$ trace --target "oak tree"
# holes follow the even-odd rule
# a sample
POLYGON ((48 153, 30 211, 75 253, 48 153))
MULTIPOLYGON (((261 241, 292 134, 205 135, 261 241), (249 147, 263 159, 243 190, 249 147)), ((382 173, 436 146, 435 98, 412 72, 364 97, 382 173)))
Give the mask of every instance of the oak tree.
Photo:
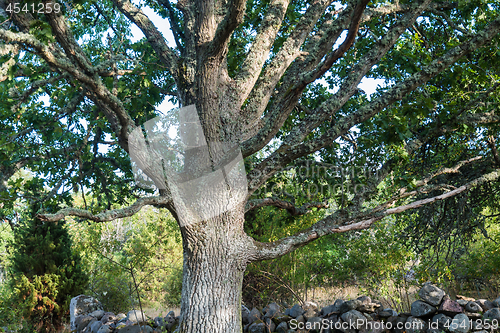
MULTIPOLYGON (((15 202, 31 199, 39 203, 53 199, 68 206, 54 214, 41 210, 38 217, 49 223, 71 216, 100 223, 133 214, 146 205, 168 208, 179 223, 183 239, 184 269, 179 332, 241 332, 241 283, 248 263, 276 258, 325 235, 367 228, 387 216, 442 201, 497 182, 500 162, 494 140, 498 135, 498 38, 500 32, 499 1, 434 1, 430 0, 400 1, 250 0, 108 1, 92 2, 70 1, 24 1, 0 0, 0 133, 0 189, 2 217, 15 225, 15 202), (178 210, 168 174, 154 180, 158 190, 137 188, 130 161, 132 133, 147 133, 143 125, 158 115, 157 106, 167 98, 183 107, 195 106, 211 170, 217 170, 236 147, 245 159, 246 183, 244 200, 230 207, 205 207, 221 213, 198 221, 178 210), (334 163, 344 160, 370 171, 367 177, 352 173, 340 176, 341 192, 303 193, 284 191, 274 196, 270 184, 291 165, 311 171, 315 165, 330 175, 336 171, 334 163), (308 214, 312 210, 325 210, 325 214, 309 227, 269 243, 260 243, 244 233, 245 213, 266 206, 287 210, 292 217, 308 214), (26 198, 22 179, 11 177, 21 168, 28 168, 49 190, 38 198, 26 198), (376 93, 368 95, 358 87, 365 77, 385 80, 376 93), (441 154, 425 165, 426 156, 445 144, 450 154, 441 154), (175 45, 170 46, 160 30, 168 24, 175 45), (74 207, 71 200, 76 193, 83 194, 83 207, 74 207), (135 40, 130 27, 137 27, 145 37, 135 40), (84 199, 88 194, 94 198, 90 203, 84 199)), ((197 171, 201 156, 188 153, 182 168, 197 171)))

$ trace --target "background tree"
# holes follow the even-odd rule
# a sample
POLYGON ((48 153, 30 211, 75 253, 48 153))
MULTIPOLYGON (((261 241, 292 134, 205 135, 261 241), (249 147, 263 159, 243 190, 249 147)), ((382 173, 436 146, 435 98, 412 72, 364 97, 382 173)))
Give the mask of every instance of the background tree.
MULTIPOLYGON (((495 144, 483 145, 489 135, 497 137, 498 74, 498 34, 500 30, 497 1, 401 1, 393 3, 366 0, 341 2, 272 0, 268 1, 146 1, 137 6, 127 0, 64 3, 58 11, 49 1, 21 2, 0 0, 0 32, 2 63, 1 102, 1 190, 3 215, 8 219, 11 202, 27 194, 20 184, 9 182, 12 173, 27 166, 51 189, 50 196, 66 201, 67 207, 53 214, 42 210, 38 216, 45 221, 57 221, 71 215, 99 222, 132 215, 147 204, 169 209, 174 217, 178 217, 167 185, 156 194, 135 187, 128 158, 130 133, 156 115, 155 106, 170 96, 182 106, 196 105, 214 170, 228 152, 216 142, 239 146, 247 163, 248 195, 245 203, 205 222, 180 224, 184 251, 184 265, 180 328, 181 332, 236 332, 241 330, 240 310, 242 277, 248 262, 277 258, 324 235, 368 228, 384 217, 467 193, 478 186, 494 186, 499 176, 495 144), (270 206, 285 209, 293 216, 307 214, 312 208, 326 208, 327 203, 313 198, 330 199, 328 214, 308 227, 272 242, 260 243, 244 233, 245 211, 270 206), (340 174, 340 190, 323 193, 300 192, 292 199, 286 191, 277 196, 263 195, 273 191, 265 185, 292 163, 310 170, 316 161, 332 179, 339 161, 362 167, 368 172, 340 174), (443 140, 458 148, 472 145, 468 138, 480 140, 467 154, 439 155, 418 172, 410 167, 421 162, 418 154, 430 145, 443 140), (146 5, 169 24, 176 46, 172 49, 145 11, 146 5), (369 97, 357 87, 364 77, 385 79, 386 84, 369 97), (71 190, 93 196, 80 207, 72 207, 71 190), (139 28, 146 38, 131 42, 130 23, 139 28), (112 209, 114 203, 123 204, 136 200, 129 208, 112 209), (459 174, 464 167, 470 168, 465 177, 459 174)), ((200 165, 194 157, 184 168, 200 165)))
MULTIPOLYGON (((25 213, 14 233, 14 239, 10 245, 11 255, 9 271, 10 279, 14 292, 11 303, 37 332, 59 332, 63 327, 63 320, 69 312, 69 305, 71 298, 80 294, 85 288, 88 281, 81 264, 81 259, 78 253, 73 252, 71 239, 66 228, 64 220, 53 223, 44 222, 36 217, 36 213, 39 209, 36 202, 32 204, 30 212, 25 213)), ((41 184, 32 183, 32 194, 38 194, 36 187, 41 184)), ((50 206, 45 208, 50 211, 50 206)))

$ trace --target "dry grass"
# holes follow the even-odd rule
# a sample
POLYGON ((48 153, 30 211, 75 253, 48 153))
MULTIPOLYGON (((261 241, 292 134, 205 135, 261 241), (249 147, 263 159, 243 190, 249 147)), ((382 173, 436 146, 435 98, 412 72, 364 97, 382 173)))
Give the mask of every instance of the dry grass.
POLYGON ((144 308, 144 311, 146 315, 152 318, 159 317, 157 316, 163 317, 167 315, 170 311, 174 311, 176 317, 180 314, 180 308, 176 307, 150 307, 148 308, 144 308))
MULTIPOLYGON (((389 297, 378 294, 373 290, 366 291, 366 288, 361 288, 355 285, 348 285, 340 287, 318 287, 309 289, 306 294, 304 290, 300 291, 299 295, 306 301, 311 301, 317 304, 320 308, 334 303, 336 299, 348 300, 367 295, 373 299, 381 301, 384 307, 389 307, 399 312, 409 312, 411 303, 419 299, 418 290, 421 288, 413 285, 406 290, 401 290, 393 286, 389 287, 387 293, 389 297)), ((497 288, 481 290, 467 290, 458 284, 443 289, 452 299, 456 299, 456 295, 461 295, 477 299, 486 299, 493 300, 498 297, 497 288)))
POLYGON ((387 297, 378 294, 374 291, 370 291, 355 285, 349 285, 341 287, 322 287, 309 289, 306 296, 305 291, 301 294, 305 301, 311 301, 317 304, 320 308, 334 303, 336 299, 349 300, 362 296, 369 295, 375 300, 382 302, 383 306, 392 308, 398 311, 408 312, 410 304, 418 298, 418 288, 414 287, 410 287, 407 292, 402 292, 393 287, 389 287, 389 294, 395 296, 387 297))

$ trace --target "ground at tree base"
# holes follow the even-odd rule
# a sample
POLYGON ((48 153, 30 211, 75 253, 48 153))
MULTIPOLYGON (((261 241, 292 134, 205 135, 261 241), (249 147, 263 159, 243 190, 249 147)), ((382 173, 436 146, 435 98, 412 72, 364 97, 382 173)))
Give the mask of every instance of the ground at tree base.
MULTIPOLYGON (((410 313, 398 313, 390 308, 384 308, 381 302, 366 296, 362 296, 352 300, 337 299, 334 303, 319 309, 314 302, 306 302, 302 305, 296 304, 291 307, 285 307, 276 303, 271 303, 261 310, 255 307, 250 310, 245 305, 241 305, 243 332, 254 333, 276 332, 280 333, 299 332, 324 333, 334 332, 353 333, 380 333, 384 332, 405 333, 437 333, 441 332, 460 333, 476 332, 477 333, 500 332, 500 297, 492 301, 484 299, 475 299, 457 295, 457 300, 452 300, 443 290, 432 284, 425 284, 418 292, 419 300, 412 302, 410 313)), ((71 329, 77 333, 105 333, 174 332, 180 319, 171 311, 164 317, 151 318, 139 310, 131 310, 126 315, 122 313, 116 315, 110 312, 105 312, 99 302, 90 296, 81 295, 73 299, 71 313, 71 329)))

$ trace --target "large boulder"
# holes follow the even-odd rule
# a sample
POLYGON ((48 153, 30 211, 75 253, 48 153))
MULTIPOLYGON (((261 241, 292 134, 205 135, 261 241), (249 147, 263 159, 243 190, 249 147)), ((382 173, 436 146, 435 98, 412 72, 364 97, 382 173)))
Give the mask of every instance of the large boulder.
POLYGON ((276 327, 275 323, 273 321, 270 317, 266 317, 265 316, 264 321, 266 328, 266 332, 270 333, 275 331, 276 327))
POLYGON ((465 309, 467 311, 474 313, 478 313, 483 312, 483 310, 481 306, 477 303, 473 301, 469 301, 466 306, 465 309))
POLYGON ((475 302, 478 303, 484 311, 487 311, 495 307, 495 305, 491 301, 484 299, 479 299, 475 302))
POLYGON ((153 333, 153 328, 147 325, 140 326, 138 325, 135 325, 131 326, 126 326, 121 328, 117 330, 117 333, 153 333))
POLYGON ((313 317, 308 319, 305 325, 305 329, 309 332, 312 333, 320 333, 322 330, 322 318, 318 317, 313 317))
POLYGON ((434 306, 438 306, 441 302, 444 296, 445 296, 445 292, 441 289, 429 283, 427 283, 421 288, 418 294, 423 301, 434 306))
POLYGON ((171 311, 164 317, 165 327, 169 332, 174 331, 178 324, 178 321, 175 315, 174 311, 171 311))
POLYGON ((460 314, 455 315, 449 327, 449 331, 453 333, 467 333, 471 330, 469 318, 464 314, 462 313, 458 313, 460 314))
POLYGON ((250 323, 250 311, 245 305, 241 305, 241 309, 242 323, 245 325, 249 323, 250 323))
POLYGON ((110 325, 102 325, 97 332, 98 333, 111 333, 112 331, 112 327, 111 329, 110 325))
POLYGON ((322 309, 319 314, 320 314, 321 317, 327 317, 331 315, 337 314, 341 314, 340 309, 344 301, 340 299, 338 299, 331 305, 329 305, 323 308, 322 309))
POLYGON ((97 333, 100 328, 102 325, 101 321, 100 321, 96 319, 87 326, 90 327, 90 331, 93 333, 97 333))
POLYGON ((500 309, 498 308, 494 308, 487 311, 483 314, 483 322, 491 324, 495 324, 496 323, 498 329, 498 325, 500 324, 500 309))
POLYGON ((265 317, 270 318, 274 317, 275 315, 281 311, 280 306, 276 303, 271 303, 265 307, 262 312, 263 312, 265 317))
POLYGON ((333 304, 322 308, 320 312, 320 315, 323 316, 327 316, 333 314, 339 314, 338 308, 333 304))
POLYGON ((456 316, 455 315, 463 312, 463 308, 455 301, 451 300, 448 296, 445 296, 438 310, 440 312, 452 317, 456 316))
POLYGON ((372 301, 371 297, 367 296, 361 296, 357 298, 361 303, 362 304, 368 304, 372 303, 372 301))
POLYGON ((414 317, 424 317, 432 315, 438 310, 433 306, 425 302, 419 300, 414 302, 411 305, 411 315, 414 317))
POLYGON ((158 327, 161 328, 165 326, 165 321, 163 317, 156 317, 153 319, 154 327, 158 327))
POLYGON ((494 306, 500 308, 500 297, 499 297, 494 301, 492 302, 494 306))
POLYGON ((349 327, 351 327, 355 324, 356 329, 360 329, 362 326, 367 320, 365 316, 360 312, 356 310, 351 310, 347 312, 346 312, 341 315, 341 319, 345 322, 346 322, 349 327))
POLYGON ((106 313, 102 310, 96 310, 89 314, 98 320, 102 320, 101 319, 104 315, 106 313))
POLYGON ((368 321, 359 329, 359 333, 381 333, 385 332, 385 328, 384 323, 377 321, 368 321))
POLYGON ((114 321, 118 319, 117 318, 114 314, 115 313, 110 312, 106 312, 102 317, 101 319, 100 319, 103 324, 106 324, 114 321))
POLYGON ((276 325, 278 325, 283 322, 287 322, 291 320, 293 318, 289 316, 279 313, 277 315, 272 318, 271 318, 276 325))
POLYGON ((83 331, 91 322, 95 320, 95 318, 91 316, 87 315, 81 315, 76 317, 73 323, 75 325, 75 329, 77 333, 79 333, 83 331))
POLYGON ((282 322, 277 326, 276 331, 278 333, 287 333, 288 329, 288 324, 286 322, 282 322))
POLYGON ((249 323, 254 323, 256 321, 261 319, 261 315, 260 311, 256 308, 254 307, 250 312, 249 319, 249 323))
POLYGON ((305 302, 303 308, 306 312, 310 309, 311 309, 315 311, 319 310, 318 309, 318 305, 315 303, 310 301, 306 301, 308 302, 305 302))
POLYGON ((90 296, 83 295, 79 295, 71 299, 70 304, 70 326, 72 331, 77 329, 75 322, 77 316, 86 316, 97 310, 102 310, 102 306, 100 302, 94 298, 90 296))
POLYGON ((250 333, 266 333, 266 326, 264 323, 260 322, 261 323, 256 323, 254 322, 249 326, 248 331, 250 333))
POLYGON ((139 310, 132 310, 128 312, 127 316, 127 320, 135 324, 138 323, 145 323, 148 319, 147 315, 141 311, 139 310))
POLYGON ((318 312, 312 308, 309 308, 303 315, 306 319, 307 321, 310 318, 316 317, 318 316, 318 312))
POLYGON ((433 329, 437 329, 442 332, 443 331, 448 331, 448 328, 451 323, 452 319, 451 317, 447 316, 444 314, 437 314, 432 318, 431 322, 431 326, 433 329))
POLYGON ((405 331, 405 327, 404 326, 407 320, 407 317, 399 316, 392 316, 394 317, 390 317, 387 319, 387 323, 391 325, 389 326, 393 329, 391 331, 394 333, 402 333, 405 331))
POLYGON ((408 333, 423 333, 427 331, 427 322, 417 317, 409 316, 405 324, 405 331, 408 333))
POLYGON ((296 304, 289 310, 289 313, 290 317, 295 318, 299 317, 299 316, 304 314, 306 312, 300 305, 296 304))
POLYGON ((345 313, 352 310, 356 310, 362 303, 361 301, 357 300, 351 300, 344 302, 340 307, 340 313, 345 313))
POLYGON ((378 312, 378 316, 381 318, 387 318, 391 317, 396 316, 398 315, 396 311, 390 308, 386 308, 381 311, 378 312))
POLYGON ((345 302, 345 301, 341 299, 337 299, 334 303, 334 305, 333 303, 335 310, 334 308, 334 312, 338 312, 335 314, 339 314, 341 313, 340 310, 342 306, 345 302))

